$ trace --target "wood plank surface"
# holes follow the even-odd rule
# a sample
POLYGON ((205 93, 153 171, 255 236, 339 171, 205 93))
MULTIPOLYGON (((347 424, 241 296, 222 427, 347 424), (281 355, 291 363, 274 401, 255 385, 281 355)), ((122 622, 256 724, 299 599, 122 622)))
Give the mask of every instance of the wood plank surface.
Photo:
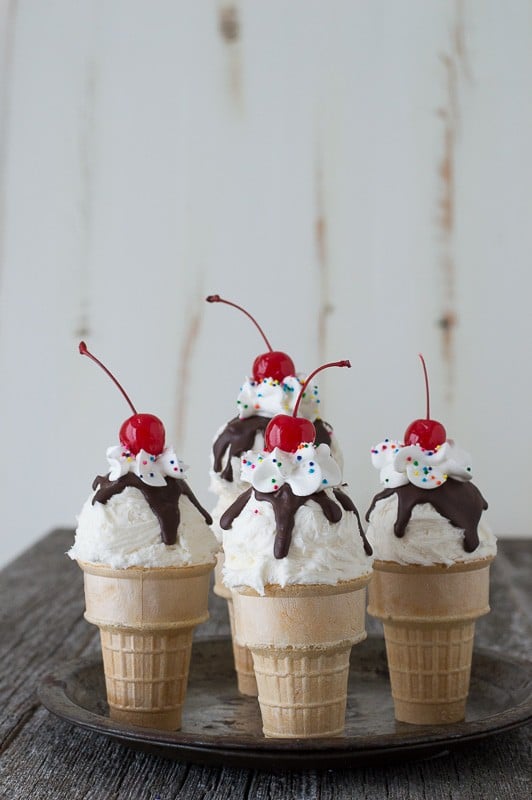
POLYGON ((520 418, 532 395, 532 370, 527 368, 531 338, 532 140, 532 0, 271 0, 256 3, 239 0, 2 0, 0 8, 0 437, 6 454, 1 466, 0 498, 7 535, 0 537, 0 565, 30 545, 43 530, 72 523, 88 493, 89 479, 107 467, 104 450, 115 442, 127 408, 118 392, 76 352, 82 338, 118 375, 135 403, 161 418, 180 457, 191 466, 190 483, 206 507, 210 505, 208 466, 213 434, 235 414, 238 390, 263 346, 256 330, 237 312, 206 306, 204 295, 218 292, 249 308, 277 348, 291 354, 298 372, 306 374, 323 361, 351 358, 350 374, 324 373, 318 377, 324 417, 333 425, 345 455, 345 476, 362 511, 378 488, 378 476, 369 466, 369 449, 386 436, 397 438, 425 407, 418 351, 429 362, 433 413, 474 460, 474 480, 490 503, 490 526, 511 536, 530 535, 527 448, 512 448, 512 480, 501 481, 498 463, 508 452, 508 419, 520 418), (48 475, 32 487, 32 504, 26 501, 27 454, 46 453, 48 475), (75 469, 64 468, 75 449, 75 469))
MULTIPOLYGON (((134 751, 100 736, 74 727, 52 716, 38 701, 36 691, 41 678, 60 663, 98 651, 97 631, 83 619, 82 575, 76 565, 63 556, 73 536, 70 531, 53 531, 0 573, 1 650, 0 717, 0 797, 9 800, 163 800, 186 798, 280 800, 284 798, 315 798, 321 800, 356 797, 371 800, 394 798, 462 800, 529 800, 531 793, 532 726, 525 727, 466 746, 463 750, 430 761, 348 770, 290 772, 276 774, 245 769, 205 767, 174 762, 134 751)), ((508 540, 501 542, 492 577, 492 613, 479 622, 477 644, 520 657, 530 657, 532 644, 531 597, 532 549, 527 541, 508 540)), ((229 632, 224 603, 212 595, 211 620, 197 633, 205 637, 229 632)), ((379 625, 371 620, 369 630, 376 633, 379 625)))

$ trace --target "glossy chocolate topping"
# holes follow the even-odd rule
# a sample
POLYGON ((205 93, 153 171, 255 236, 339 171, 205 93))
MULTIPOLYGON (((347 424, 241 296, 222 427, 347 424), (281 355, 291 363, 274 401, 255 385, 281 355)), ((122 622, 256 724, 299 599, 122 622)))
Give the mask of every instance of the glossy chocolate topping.
MULTIPOLYGON (((229 482, 234 481, 233 470, 231 462, 232 457, 239 457, 245 452, 252 449, 257 432, 264 432, 271 418, 256 416, 252 416, 244 419, 236 417, 229 421, 226 426, 213 445, 213 453, 214 459, 213 468, 216 473, 220 473, 221 477, 229 482), (223 461, 227 450, 229 450, 227 462, 224 468, 223 461)), ((316 431, 315 446, 324 443, 330 446, 332 428, 320 418, 313 422, 316 431)))
POLYGON ((394 533, 399 538, 403 537, 414 507, 423 504, 428 503, 454 526, 464 530, 463 544, 465 552, 472 552, 479 546, 478 527, 482 511, 488 509, 488 504, 474 484, 459 481, 450 478, 438 488, 429 490, 417 487, 410 483, 398 487, 385 489, 375 496, 366 515, 368 521, 377 502, 394 494, 398 496, 398 506, 397 517, 394 527, 394 533))
MULTIPOLYGON (((347 511, 354 511, 357 517, 366 552, 366 541, 360 526, 360 518, 354 505, 348 497, 340 490, 334 490, 335 497, 341 505, 339 505, 323 491, 319 491, 307 496, 298 496, 293 494, 291 487, 287 484, 283 484, 278 490, 270 493, 264 493, 256 490, 251 487, 239 496, 231 506, 225 511, 220 520, 220 527, 224 530, 229 530, 233 522, 240 514, 250 498, 252 493, 257 500, 269 502, 273 508, 276 524, 276 533, 274 543, 274 558, 279 559, 286 557, 289 551, 297 510, 309 500, 313 500, 319 505, 327 519, 331 522, 339 522, 342 516, 342 508, 347 511)), ((370 554, 372 547, 367 543, 370 554)))
POLYGON ((248 450, 252 449, 257 431, 264 432, 270 419, 259 416, 252 416, 244 419, 236 417, 229 421, 214 443, 213 448, 214 461, 213 466, 214 471, 220 474, 223 479, 230 482, 234 480, 231 460, 234 456, 239 457, 248 450), (225 454, 229 448, 229 452, 226 464, 223 468, 223 461, 225 454))
POLYGON ((96 492, 91 503, 99 502, 105 504, 113 496, 120 493, 127 487, 132 487, 139 490, 159 522, 161 530, 161 538, 164 544, 169 545, 175 544, 178 538, 178 529, 180 521, 179 499, 183 495, 187 497, 204 518, 208 525, 212 524, 212 519, 210 515, 201 505, 186 482, 182 479, 167 478, 165 486, 149 486, 133 473, 127 473, 114 481, 111 481, 108 476, 97 476, 93 482, 92 487, 96 492))

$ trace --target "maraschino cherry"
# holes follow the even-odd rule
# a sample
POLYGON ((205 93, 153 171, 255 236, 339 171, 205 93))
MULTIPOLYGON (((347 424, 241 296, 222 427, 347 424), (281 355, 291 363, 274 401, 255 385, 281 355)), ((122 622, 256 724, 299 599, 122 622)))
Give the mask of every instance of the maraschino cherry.
POLYGON ((113 381, 123 395, 133 412, 133 416, 129 417, 121 426, 119 434, 120 444, 135 456, 141 449, 152 455, 157 456, 164 450, 165 440, 165 430, 163 424, 159 418, 151 414, 137 412, 126 392, 118 381, 102 362, 89 351, 84 341, 80 341, 79 346, 80 354, 87 356, 100 366, 113 381))
POLYGON ((440 422, 430 419, 430 401, 429 384, 427 370, 423 355, 419 354, 422 364, 424 375, 426 394, 426 418, 413 421, 408 427, 404 435, 404 441, 405 445, 418 445, 427 450, 433 450, 445 443, 447 436, 445 428, 440 422))
POLYGON ((271 346, 264 332, 258 323, 250 313, 242 307, 232 302, 222 298, 218 294, 207 296, 206 301, 212 303, 218 302, 226 304, 238 309, 242 312, 254 323, 264 340, 269 351, 256 357, 253 364, 252 371, 252 377, 256 382, 260 382, 266 378, 271 378, 280 382, 288 376, 295 375, 295 367, 291 358, 285 353, 281 351, 274 351, 271 346))
POLYGON ((319 372, 330 367, 352 367, 348 360, 326 363, 314 370, 307 378, 301 388, 291 415, 280 414, 273 417, 266 427, 264 436, 266 452, 271 452, 276 448, 291 453, 296 452, 300 444, 307 443, 313 444, 316 436, 316 431, 312 422, 306 418, 296 417, 302 397, 311 379, 319 372))

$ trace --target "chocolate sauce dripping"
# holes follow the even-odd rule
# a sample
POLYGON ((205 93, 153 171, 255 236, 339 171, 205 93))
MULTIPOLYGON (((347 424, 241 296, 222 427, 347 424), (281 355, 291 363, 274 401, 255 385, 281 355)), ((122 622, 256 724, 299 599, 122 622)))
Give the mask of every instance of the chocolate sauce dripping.
MULTIPOLYGON (((277 491, 266 493, 255 490, 251 487, 238 497, 230 507, 225 511, 220 520, 220 527, 224 530, 230 529, 234 520, 238 517, 250 498, 252 491, 257 500, 269 502, 273 506, 276 524, 276 534, 274 544, 274 556, 277 560, 287 556, 290 547, 296 512, 302 506, 309 500, 313 500, 319 505, 328 521, 336 523, 340 521, 342 514, 342 508, 323 491, 319 491, 307 496, 298 496, 293 494, 292 490, 288 484, 284 484, 277 491)), ((346 507, 351 501, 343 492, 339 491, 338 500, 345 509, 350 511, 354 509, 360 524, 360 520, 355 508, 346 507)))
POLYGON ((220 527, 224 530, 229 530, 232 526, 233 521, 239 516, 250 498, 253 489, 250 485, 250 487, 237 497, 237 498, 222 515, 220 518, 220 527))
POLYGON ((314 445, 317 446, 320 444, 326 444, 330 447, 331 445, 333 429, 329 424, 320 419, 316 419, 313 423, 315 428, 316 434, 314 445))
POLYGON ((248 450, 252 449, 257 431, 264 433, 270 418, 258 416, 252 416, 244 419, 236 417, 229 421, 226 426, 213 445, 214 462, 213 467, 214 471, 221 474, 222 479, 233 482, 233 471, 231 461, 232 457, 238 457, 248 450), (229 447, 229 453, 226 465, 223 469, 223 457, 229 447))
POLYGON ((353 512, 357 519, 359 532, 363 542, 364 550, 367 555, 373 555, 373 550, 368 540, 362 527, 360 516, 358 510, 350 497, 339 488, 335 488, 332 492, 344 510, 353 512))
MULTIPOLYGON (((257 432, 264 432, 270 420, 268 417, 253 416, 243 419, 236 417, 229 421, 226 426, 213 445, 213 451, 214 461, 213 468, 216 473, 220 473, 221 477, 229 482, 234 481, 231 459, 235 457, 240 457, 245 451, 252 450, 257 432), (225 454, 229 448, 229 453, 226 466, 222 467, 225 454)), ((315 446, 324 443, 330 446, 332 429, 323 420, 319 419, 313 422, 316 431, 315 446)))
POLYGON ((97 490, 92 500, 92 504, 99 502, 105 505, 112 496, 120 493, 127 487, 132 487, 138 489, 159 521, 162 541, 167 545, 172 545, 176 543, 178 536, 178 529, 180 521, 179 500, 182 495, 186 496, 204 518, 208 525, 212 524, 212 517, 201 505, 186 482, 181 479, 166 479, 166 486, 151 486, 143 482, 139 477, 132 473, 127 473, 114 481, 110 480, 108 476, 97 476, 94 480, 92 486, 93 490, 97 490))
POLYGON ((396 493, 398 498, 398 508, 397 519, 394 526, 394 533, 399 538, 403 537, 413 509, 417 505, 428 503, 454 526, 464 530, 463 546, 466 552, 472 552, 479 546, 478 525, 483 510, 488 509, 488 504, 474 484, 462 482, 450 478, 437 489, 426 490, 409 483, 399 487, 385 489, 375 496, 366 515, 368 521, 371 514, 377 502, 396 493))

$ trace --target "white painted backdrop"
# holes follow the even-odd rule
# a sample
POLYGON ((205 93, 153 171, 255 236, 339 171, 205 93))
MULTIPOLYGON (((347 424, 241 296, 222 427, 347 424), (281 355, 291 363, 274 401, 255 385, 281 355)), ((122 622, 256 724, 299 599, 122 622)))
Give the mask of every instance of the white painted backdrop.
POLYGON ((532 114, 532 0, 321 0, 223 0, 2 0, 0 7, 0 312, 1 560, 5 561, 56 525, 72 526, 94 475, 106 468, 105 455, 129 409, 97 367, 76 353, 80 337, 116 371, 139 408, 159 415, 167 423, 168 437, 191 466, 190 483, 207 506, 209 446, 216 428, 234 413, 237 390, 263 344, 245 319, 227 307, 206 305, 204 296, 215 291, 245 305, 258 316, 277 349, 288 350, 303 373, 325 360, 350 357, 354 369, 331 371, 320 379, 324 417, 333 423, 342 444, 352 496, 364 510, 378 485, 369 461, 369 447, 386 435, 398 436, 425 409, 418 351, 424 352, 432 375, 433 413, 474 457, 475 481, 490 502, 490 519, 498 535, 529 536, 531 394, 532 114))

